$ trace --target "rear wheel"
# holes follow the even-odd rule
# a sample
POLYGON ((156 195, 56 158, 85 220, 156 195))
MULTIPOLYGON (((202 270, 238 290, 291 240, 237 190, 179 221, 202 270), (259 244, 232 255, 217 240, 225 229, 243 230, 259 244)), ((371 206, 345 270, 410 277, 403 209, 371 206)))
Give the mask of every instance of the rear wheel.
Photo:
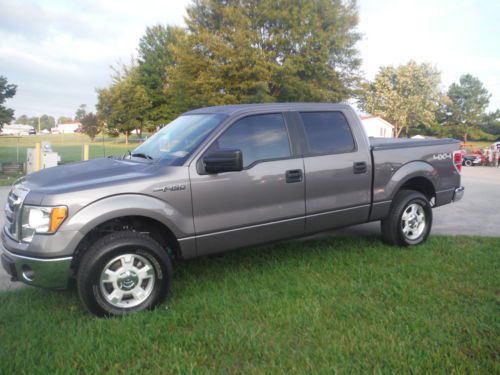
POLYGON ((392 245, 402 246, 417 245, 425 241, 429 235, 432 225, 432 209, 428 200, 422 193, 410 190, 402 190, 396 196, 392 204, 388 217, 381 222, 382 235, 385 242, 392 245))
POLYGON ((95 315, 104 316, 123 315, 153 308, 165 300, 168 293, 172 272, 172 267, 170 259, 160 244, 147 236, 136 232, 118 232, 104 237, 97 241, 82 257, 77 275, 77 286, 80 298, 86 309, 95 315))

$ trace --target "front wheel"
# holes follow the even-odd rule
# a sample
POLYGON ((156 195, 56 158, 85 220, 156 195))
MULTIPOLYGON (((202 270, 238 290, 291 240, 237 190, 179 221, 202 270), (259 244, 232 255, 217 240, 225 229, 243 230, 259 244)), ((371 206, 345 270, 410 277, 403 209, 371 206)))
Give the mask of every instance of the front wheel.
POLYGON ((424 242, 427 238, 430 232, 432 225, 432 209, 428 200, 424 195, 419 192, 410 190, 402 190, 396 196, 392 204, 388 217, 381 222, 381 226, 382 236, 385 242, 392 245, 402 246, 417 245, 424 242))
POLYGON ((469 167, 473 165, 473 162, 470 160, 466 160, 464 164, 469 167))
POLYGON ((123 315, 153 308, 165 300, 168 293, 172 271, 172 265, 169 257, 160 244, 148 236, 135 232, 118 232, 106 236, 96 241, 82 257, 77 275, 77 286, 80 299, 87 310, 98 316, 112 316, 123 315))

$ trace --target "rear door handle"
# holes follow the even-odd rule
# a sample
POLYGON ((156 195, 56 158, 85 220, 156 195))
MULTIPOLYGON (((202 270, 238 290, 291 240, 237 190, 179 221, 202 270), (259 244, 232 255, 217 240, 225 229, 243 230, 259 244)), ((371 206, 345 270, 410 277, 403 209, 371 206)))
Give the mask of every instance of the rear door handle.
POLYGON ((301 182, 303 174, 301 169, 297 169, 293 170, 290 170, 286 171, 286 183, 290 183, 301 182))
POLYGON ((367 169, 367 165, 366 162, 354 162, 353 165, 353 170, 354 174, 361 174, 366 173, 367 169))

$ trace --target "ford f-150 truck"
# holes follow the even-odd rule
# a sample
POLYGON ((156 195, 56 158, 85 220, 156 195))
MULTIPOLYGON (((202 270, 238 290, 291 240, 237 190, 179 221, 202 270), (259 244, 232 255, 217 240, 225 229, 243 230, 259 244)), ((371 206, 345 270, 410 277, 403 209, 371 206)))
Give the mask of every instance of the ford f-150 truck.
POLYGON ((121 315, 154 307, 162 302, 168 295, 173 259, 186 259, 315 233, 345 226, 380 220, 382 236, 387 243, 399 246, 417 245, 425 241, 432 228, 432 208, 460 200, 464 192, 460 176, 462 161, 458 141, 450 139, 424 140, 373 139, 366 136, 358 116, 347 104, 256 104, 201 108, 182 115, 123 157, 104 158, 50 168, 27 176, 14 184, 5 208, 6 224, 2 232, 2 265, 13 278, 31 285, 59 289, 75 283, 83 306, 96 315, 121 315))

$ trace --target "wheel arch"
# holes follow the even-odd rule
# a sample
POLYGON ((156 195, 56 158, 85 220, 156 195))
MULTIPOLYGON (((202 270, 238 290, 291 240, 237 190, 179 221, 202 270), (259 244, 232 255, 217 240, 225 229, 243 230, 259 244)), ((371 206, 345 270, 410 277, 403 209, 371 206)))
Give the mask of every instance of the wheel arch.
POLYGON ((138 194, 124 194, 107 197, 94 202, 81 209, 70 217, 62 226, 60 230, 79 231, 83 237, 75 248, 74 255, 74 262, 78 261, 80 254, 88 247, 89 242, 97 240, 104 234, 113 232, 108 228, 115 228, 115 230, 131 230, 151 233, 161 244, 172 243, 175 257, 180 258, 187 258, 195 256, 196 250, 192 240, 185 242, 181 248, 180 239, 191 236, 194 231, 194 225, 192 219, 189 215, 184 215, 166 202, 155 197, 138 194))
POLYGON ((159 243, 171 258, 176 259, 182 259, 182 253, 180 243, 170 228, 163 223, 153 218, 147 216, 133 215, 120 216, 101 222, 87 232, 78 244, 75 250, 72 263, 73 268, 77 266, 81 257, 90 246, 101 238, 109 234, 124 231, 133 231, 146 234, 159 243))
POLYGON ((437 171, 430 163, 420 162, 413 162, 406 164, 397 171, 391 178, 387 185, 387 189, 389 193, 390 199, 392 201, 398 192, 402 190, 413 190, 421 192, 423 194, 430 200, 436 196, 436 186, 438 186, 438 176, 437 171))

